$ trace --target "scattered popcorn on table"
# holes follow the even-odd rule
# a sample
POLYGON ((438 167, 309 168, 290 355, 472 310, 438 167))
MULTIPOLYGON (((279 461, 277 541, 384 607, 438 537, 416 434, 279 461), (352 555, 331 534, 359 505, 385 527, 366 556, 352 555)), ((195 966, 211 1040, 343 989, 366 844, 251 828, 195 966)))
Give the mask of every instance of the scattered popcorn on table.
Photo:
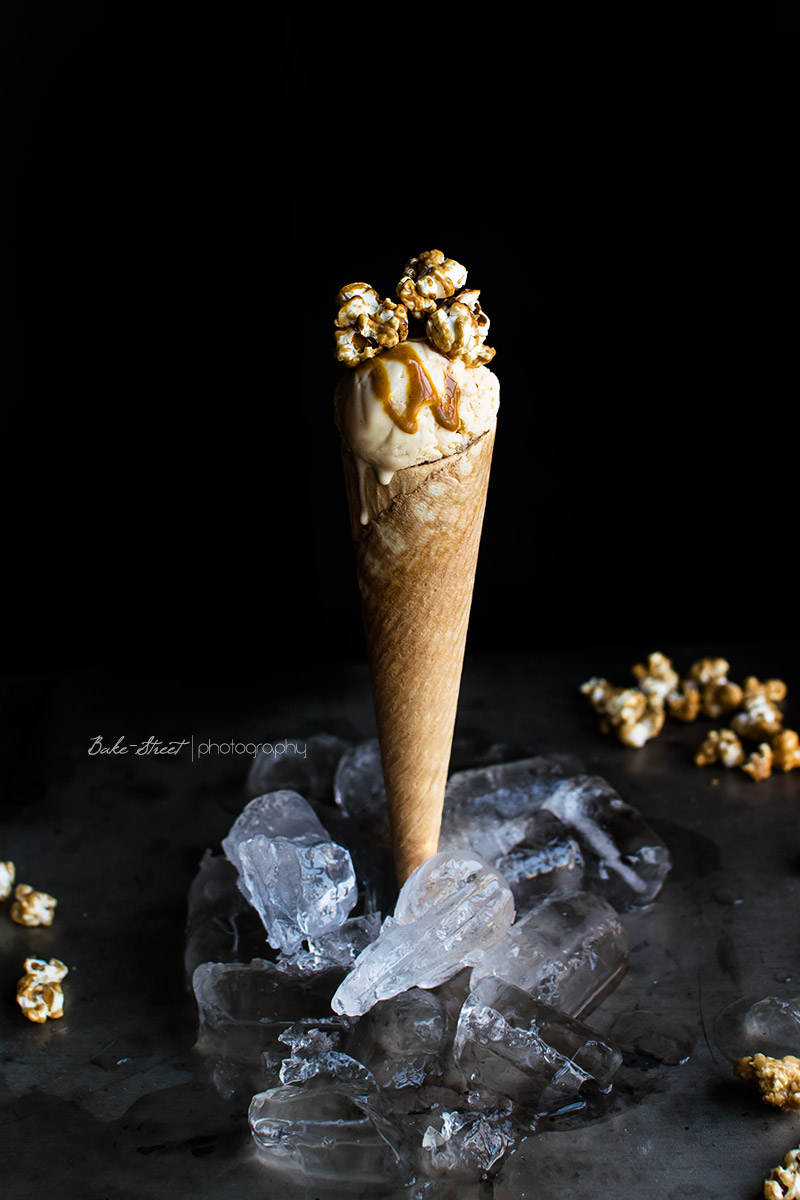
POLYGON ((745 1082, 757 1081, 764 1102, 786 1111, 800 1110, 800 1059, 790 1054, 778 1060, 759 1053, 753 1056, 746 1056, 738 1059, 734 1065, 734 1074, 745 1082))
POLYGON ((789 1151, 785 1156, 783 1165, 772 1169, 769 1178, 765 1180, 763 1193, 765 1200, 800 1200, 800 1148, 789 1151))
POLYGON ((778 771, 787 772, 800 767, 800 737, 795 730, 785 729, 772 736, 773 765, 778 771))
POLYGON ((756 751, 751 752, 746 762, 742 764, 741 769, 750 776, 756 782, 764 780, 772 775, 773 753, 771 746, 766 742, 760 744, 756 751))
POLYGON ((697 766, 704 766, 719 762, 726 768, 736 767, 744 762, 744 751, 741 741, 731 730, 724 729, 717 731, 711 731, 694 756, 694 761, 697 766))
POLYGON ((29 927, 44 926, 50 926, 53 922, 57 902, 56 898, 44 892, 40 892, 25 884, 19 884, 15 889, 14 893, 15 899, 11 907, 10 914, 11 918, 15 923, 29 927))
POLYGON ((724 657, 707 656, 693 663, 685 677, 680 678, 671 660, 659 652, 652 652, 645 663, 636 663, 631 669, 638 681, 638 687, 616 687, 604 678, 593 677, 579 688, 602 718, 600 728, 603 733, 614 731, 622 744, 639 748, 660 733, 667 714, 683 722, 692 722, 701 714, 714 720, 731 716, 731 728, 710 732, 694 755, 695 765, 703 766, 718 762, 728 768, 738 766, 756 782, 769 778, 773 769, 786 772, 800 767, 800 736, 792 730, 783 730, 783 713, 777 706, 787 695, 787 685, 780 679, 759 680, 756 676, 746 676, 742 686, 728 679, 730 664, 724 657), (759 742, 757 749, 746 756, 741 739, 759 742))
POLYGON ((24 1015, 33 1023, 43 1023, 48 1019, 60 1019, 63 1015, 64 999, 60 981, 69 973, 65 964, 56 959, 52 959, 48 962, 38 958, 27 958, 24 964, 25 974, 18 982, 16 999, 24 1015))
POLYGON ((0 861, 0 901, 6 900, 11 894, 15 878, 15 864, 10 861, 0 861))

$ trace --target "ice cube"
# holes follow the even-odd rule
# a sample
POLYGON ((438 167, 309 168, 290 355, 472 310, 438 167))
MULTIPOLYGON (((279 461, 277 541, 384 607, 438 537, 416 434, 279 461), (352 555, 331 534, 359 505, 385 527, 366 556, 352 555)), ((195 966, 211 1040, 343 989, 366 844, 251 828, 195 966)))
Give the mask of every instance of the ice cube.
POLYGON ((381 1088, 401 1088, 421 1085, 429 1075, 441 1075, 441 1056, 447 1048, 447 1017, 441 1000, 432 992, 413 987, 393 998, 379 1002, 358 1021, 347 1042, 347 1052, 371 1068, 381 1088))
POLYGON ((633 807, 623 801, 607 781, 598 776, 582 775, 562 782, 544 802, 544 807, 559 819, 579 841, 586 861, 585 887, 601 895, 619 910, 643 906, 651 902, 660 891, 671 865, 670 855, 665 845, 633 807))
POLYGON ((719 1048, 732 1062, 741 1057, 762 1053, 770 1057, 781 1058, 788 1054, 800 1055, 800 997, 782 998, 775 996, 758 997, 750 996, 735 1001, 720 1013, 714 1024, 714 1037, 719 1048))
POLYGON ((187 976, 190 980, 196 967, 205 961, 231 962, 243 957, 249 948, 253 954, 264 953, 264 930, 257 916, 238 888, 236 870, 224 856, 212 854, 209 849, 204 855, 189 891, 184 963, 187 976))
POLYGON ((578 891, 582 889, 584 876, 584 859, 579 845, 554 815, 541 810, 531 818, 524 839, 505 855, 494 860, 493 864, 507 880, 514 896, 518 914, 528 912, 543 895, 559 890, 578 891))
POLYGON ((387 805, 379 743, 376 738, 358 744, 343 755, 337 766, 334 782, 334 797, 337 804, 350 816, 386 819, 387 805))
POLYGON ((606 1088, 622 1061, 619 1051, 587 1026, 535 999, 514 985, 492 976, 482 979, 468 996, 460 1014, 454 1045, 455 1061, 467 1077, 468 1086, 477 1086, 507 1097, 526 1107, 547 1111, 578 1095, 590 1079, 601 1089, 606 1088))
POLYGON ((237 819, 222 846, 239 873, 239 887, 261 917, 271 946, 290 955, 298 950, 304 937, 320 937, 343 923, 358 899, 354 868, 348 851, 332 842, 310 805, 296 792, 282 790, 253 799, 237 819))
POLYGON ((320 937, 343 923, 357 900, 357 886, 352 862, 347 849, 330 842, 306 845, 280 837, 270 838, 259 835, 240 844, 241 878, 243 889, 261 916, 271 946, 289 955, 298 950, 304 937, 320 937))
POLYGON ((317 1077, 301 1085, 283 1085, 254 1095, 249 1108, 249 1123, 262 1161, 302 1189, 334 1187, 337 1194, 360 1193, 366 1188, 378 1193, 408 1184, 413 1180, 413 1170, 400 1148, 397 1128, 381 1113, 380 1099, 376 1088, 360 1080, 317 1077))
POLYGON ((452 1179, 472 1180, 491 1170, 502 1158, 514 1141, 514 1130, 510 1119, 502 1112, 465 1112, 444 1110, 436 1125, 429 1125, 422 1138, 422 1161, 425 1172, 432 1177, 444 1175, 452 1179))
POLYGON ((464 966, 475 964, 484 950, 504 937, 514 918, 513 897, 503 877, 479 856, 470 853, 437 853, 413 872, 401 890, 393 918, 386 918, 379 938, 361 954, 331 1001, 335 1011, 355 1016, 365 1013, 379 1000, 387 999, 414 986, 432 988, 450 978, 464 966))
POLYGON ((293 789, 309 800, 331 800, 334 775, 339 760, 349 747, 348 742, 327 732, 303 737, 286 738, 264 745, 250 767, 245 786, 246 793, 250 798, 281 789, 293 789))
POLYGON ((472 972, 471 985, 474 989, 482 978, 492 975, 513 984, 537 999, 573 1017, 579 1014, 623 972, 627 947, 626 934, 614 909, 601 898, 585 892, 558 892, 544 898, 521 920, 510 929, 503 940, 487 951, 472 972))

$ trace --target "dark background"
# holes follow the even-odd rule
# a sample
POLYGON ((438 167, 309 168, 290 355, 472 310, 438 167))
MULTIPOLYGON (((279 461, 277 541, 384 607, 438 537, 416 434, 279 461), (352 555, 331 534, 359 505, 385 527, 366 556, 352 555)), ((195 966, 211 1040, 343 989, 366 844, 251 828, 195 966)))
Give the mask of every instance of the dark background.
POLYGON ((626 641, 667 649, 672 641, 780 637, 792 628, 789 565, 796 555, 797 13, 769 4, 730 7, 722 19, 700 5, 532 6, 371 11, 169 0, 116 4, 40 2, 3 5, 2 60, 9 346, 5 353, 4 667, 18 669, 122 663, 245 666, 252 658, 312 662, 362 654, 357 596, 330 400, 339 370, 330 353, 334 294, 345 282, 363 278, 390 294, 408 256, 435 245, 466 264, 491 320, 503 405, 469 643, 478 651, 626 641))

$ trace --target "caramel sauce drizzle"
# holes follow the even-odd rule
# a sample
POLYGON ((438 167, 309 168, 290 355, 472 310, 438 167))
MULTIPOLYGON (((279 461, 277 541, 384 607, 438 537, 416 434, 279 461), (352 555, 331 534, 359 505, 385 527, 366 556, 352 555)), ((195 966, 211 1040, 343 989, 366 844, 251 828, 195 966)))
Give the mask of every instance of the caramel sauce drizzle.
POLYGON ((413 342, 403 342, 372 360, 371 380, 374 392, 392 421, 405 433, 414 434, 418 431, 418 414, 426 404, 432 408, 434 418, 439 425, 451 432, 457 431, 460 423, 459 411, 460 387, 447 367, 445 377, 445 397, 439 394, 415 349, 413 342), (405 364, 408 377, 408 398, 404 411, 399 411, 393 406, 389 376, 384 365, 388 360, 405 364))

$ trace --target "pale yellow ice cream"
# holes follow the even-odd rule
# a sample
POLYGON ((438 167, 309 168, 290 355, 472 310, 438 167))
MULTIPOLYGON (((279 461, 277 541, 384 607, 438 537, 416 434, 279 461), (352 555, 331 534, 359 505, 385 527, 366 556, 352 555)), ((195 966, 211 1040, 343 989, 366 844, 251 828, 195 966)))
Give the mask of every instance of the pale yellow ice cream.
POLYGON ((336 419, 344 439, 358 461, 372 467, 380 483, 387 484, 396 470, 438 460, 463 451, 476 439, 494 428, 499 404, 499 380, 486 366, 470 367, 445 357, 424 340, 406 341, 362 363, 345 375, 337 390, 335 400, 336 419))

